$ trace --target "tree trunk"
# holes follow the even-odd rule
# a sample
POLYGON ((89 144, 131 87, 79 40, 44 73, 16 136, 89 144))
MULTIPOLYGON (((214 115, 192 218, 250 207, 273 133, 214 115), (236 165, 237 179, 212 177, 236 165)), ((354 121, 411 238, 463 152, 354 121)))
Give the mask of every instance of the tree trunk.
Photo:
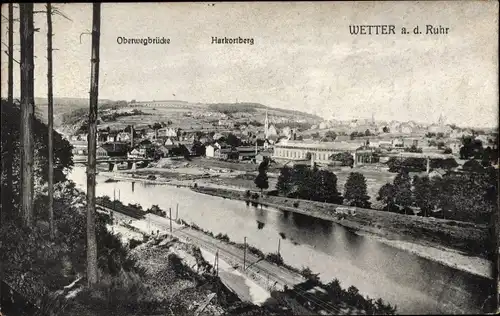
MULTIPOLYGON (((5 155, 4 159, 2 160, 4 169, 6 173, 5 193, 2 189, 2 209, 0 223, 4 223, 6 212, 10 213, 13 211, 12 206, 13 190, 12 186, 13 178, 12 162, 13 157, 12 130, 8 129, 6 137, 6 147, 9 154, 5 155)), ((13 18, 13 3, 9 3, 8 6, 8 74, 8 106, 13 107, 13 18)))
POLYGON ((48 201, 48 205, 50 229, 50 238, 54 240, 55 231, 53 213, 53 189, 54 185, 53 172, 53 85, 52 78, 53 80, 52 49, 52 11, 51 4, 47 2, 47 49, 48 71, 47 75, 48 89, 48 201))
POLYGON ((34 100, 34 35, 33 12, 33 3, 19 3, 20 11, 20 21, 21 69, 21 140, 22 144, 21 149, 21 208, 25 224, 30 228, 34 220, 33 208, 34 180, 33 167, 34 149, 33 145, 34 141, 33 132, 34 100))
POLYGON ((97 115, 98 99, 99 65, 100 20, 101 16, 100 3, 94 3, 93 6, 91 63, 90 103, 89 112, 88 133, 88 156, 87 179, 87 273, 88 285, 92 288, 98 281, 96 232, 95 225, 95 207, 96 199, 95 194, 96 154, 97 115))

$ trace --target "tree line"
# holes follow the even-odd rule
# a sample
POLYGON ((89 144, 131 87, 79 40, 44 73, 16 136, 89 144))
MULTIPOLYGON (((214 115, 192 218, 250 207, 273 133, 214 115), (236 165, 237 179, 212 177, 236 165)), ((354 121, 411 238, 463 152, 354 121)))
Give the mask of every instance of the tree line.
MULTIPOLYGON (((497 209, 496 200, 498 189, 498 171, 492 167, 484 168, 479 164, 470 163, 464 166, 465 172, 447 172, 441 177, 415 176, 411 179, 410 172, 406 169, 400 170, 392 183, 387 183, 380 188, 376 200, 382 202, 384 211, 394 212, 411 215, 430 216, 480 223, 487 223, 493 213, 497 209)), ((303 165, 297 165, 293 167, 282 167, 276 186, 277 193, 286 197, 366 208, 371 208, 370 197, 367 192, 366 179, 362 173, 354 172, 350 173, 344 186, 344 195, 340 193, 337 187, 337 177, 333 172, 303 165)), ((260 183, 268 177, 263 175, 264 171, 259 171, 256 181, 257 188, 268 188, 260 183)))
POLYGON ((491 167, 480 171, 466 172, 448 172, 441 177, 415 176, 411 178, 408 172, 404 171, 398 173, 393 182, 388 183, 381 187, 378 193, 377 200, 383 202, 383 210, 393 212, 412 215, 416 212, 421 216, 429 216, 484 224, 488 223, 492 215, 498 208, 496 201, 498 194, 498 171, 491 167))

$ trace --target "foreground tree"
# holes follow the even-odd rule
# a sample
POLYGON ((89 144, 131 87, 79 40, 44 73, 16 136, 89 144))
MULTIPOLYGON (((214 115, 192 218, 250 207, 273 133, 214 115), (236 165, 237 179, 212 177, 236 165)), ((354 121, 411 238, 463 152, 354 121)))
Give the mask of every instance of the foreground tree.
POLYGON ((98 102, 99 66, 100 23, 101 15, 101 3, 93 3, 92 34, 91 65, 90 100, 89 114, 88 156, 87 179, 87 280, 90 287, 92 287, 98 282, 96 231, 95 215, 96 211, 95 206, 96 201, 95 192, 96 156, 97 124, 98 102))
POLYGON ((21 153, 21 181, 22 185, 21 200, 21 207, 25 224, 29 227, 33 226, 34 216, 33 208, 34 182, 33 164, 34 152, 33 124, 34 116, 34 35, 33 12, 33 3, 20 3, 20 33, 21 55, 21 128, 21 153))
POLYGON ((435 206, 434 199, 432 184, 430 180, 427 176, 421 177, 415 176, 413 181, 414 185, 413 193, 414 197, 415 205, 420 208, 424 216, 428 216, 430 211, 434 209, 435 206))
POLYGON ((377 200, 382 202, 385 206, 384 209, 387 211, 392 212, 396 209, 394 198, 394 194, 395 190, 394 185, 390 183, 387 183, 381 187, 378 194, 377 199, 377 200))
MULTIPOLYGON (((13 154, 7 154, 4 158, 2 155, 2 170, 5 170, 6 174, 6 186, 5 190, 2 190, 2 207, 4 211, 2 211, 0 221, 3 222, 5 218, 5 210, 12 210, 12 196, 9 194, 12 192, 13 174, 13 154)), ((9 3, 8 6, 8 74, 8 106, 13 106, 13 60, 13 24, 14 20, 13 11, 13 3, 9 3)), ((4 129, 2 125, 2 137, 4 132, 7 140, 5 146, 9 152, 12 148, 13 144, 11 134, 13 129, 4 129)))
POLYGON ((48 96, 48 149, 49 153, 48 158, 49 161, 48 166, 48 207, 49 215, 50 237, 53 240, 55 232, 53 214, 53 193, 54 189, 53 168, 53 82, 52 84, 53 75, 52 52, 53 52, 52 45, 52 7, 50 3, 47 3, 47 52, 48 70, 47 74, 48 96))
POLYGON ((345 184, 345 191, 344 198, 349 206, 353 206, 365 208, 368 208, 372 205, 369 201, 370 198, 367 193, 367 189, 366 180, 363 174, 356 172, 352 172, 349 176, 345 184))
POLYGON ((337 176, 333 173, 329 171, 325 170, 321 170, 313 169, 310 176, 311 178, 310 182, 313 184, 310 189, 310 195, 309 199, 322 202, 338 204, 342 204, 343 199, 341 195, 337 189, 337 176))
POLYGON ((267 173, 267 168, 269 163, 266 159, 259 165, 258 174, 256 178, 255 178, 254 182, 259 189, 261 190, 261 195, 263 191, 263 190, 269 188, 268 178, 267 173))
POLYGON ((408 173, 403 171, 398 174, 394 180, 394 200, 395 204, 404 209, 406 215, 407 208, 411 206, 413 201, 412 197, 411 184, 411 179, 408 173))

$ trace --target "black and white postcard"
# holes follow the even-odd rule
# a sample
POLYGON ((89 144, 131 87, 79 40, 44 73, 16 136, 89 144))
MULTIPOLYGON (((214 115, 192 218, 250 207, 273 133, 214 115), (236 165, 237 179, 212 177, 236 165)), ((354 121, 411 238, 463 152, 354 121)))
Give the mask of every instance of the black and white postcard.
POLYGON ((74 315, 78 316, 139 315, 345 315, 491 314, 498 312, 498 235, 499 3, 495 1, 348 1, 322 2, 20 3, 1 4, 1 138, 0 315, 74 315))

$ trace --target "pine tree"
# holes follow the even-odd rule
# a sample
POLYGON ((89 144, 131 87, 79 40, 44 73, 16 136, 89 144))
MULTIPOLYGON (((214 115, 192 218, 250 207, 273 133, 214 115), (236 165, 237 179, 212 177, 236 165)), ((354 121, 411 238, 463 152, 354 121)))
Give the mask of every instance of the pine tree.
POLYGON ((89 128, 88 143, 88 157, 87 180, 87 274, 88 286, 93 287, 98 281, 97 256, 96 225, 95 220, 96 206, 95 187, 96 183, 95 179, 96 169, 96 142, 98 103, 99 64, 100 25, 101 15, 101 3, 93 3, 92 32, 92 47, 90 94, 89 120, 88 124, 89 128))
POLYGON ((21 158, 21 172, 22 194, 21 207, 25 224, 29 227, 33 226, 34 216, 34 172, 33 168, 34 148, 33 125, 34 117, 34 38, 33 9, 33 3, 19 3, 20 11, 20 33, 21 55, 21 149, 22 153, 21 158))
POLYGON ((264 189, 268 189, 269 188, 268 177, 266 173, 265 169, 261 169, 258 174, 254 181, 255 185, 261 190, 261 194, 264 189))
POLYGON ((48 70, 47 74, 48 98, 48 145, 49 153, 48 160, 49 158, 48 177, 48 203, 50 234, 50 238, 55 238, 55 231, 53 213, 53 194, 54 186, 53 163, 54 161, 53 156, 54 152, 53 147, 53 85, 52 81, 53 77, 52 52, 53 52, 52 45, 52 7, 50 3, 47 3, 47 52, 48 70))
POLYGON ((385 210, 391 212, 393 211, 395 206, 394 198, 394 194, 395 188, 394 190, 394 185, 390 183, 386 183, 380 188, 378 193, 377 200, 382 202, 385 206, 385 210))
POLYGON ((348 205, 359 207, 368 208, 372 205, 369 201, 370 198, 367 193, 367 189, 366 180, 363 174, 356 172, 352 172, 349 176, 345 184, 345 190, 344 197, 348 205))

